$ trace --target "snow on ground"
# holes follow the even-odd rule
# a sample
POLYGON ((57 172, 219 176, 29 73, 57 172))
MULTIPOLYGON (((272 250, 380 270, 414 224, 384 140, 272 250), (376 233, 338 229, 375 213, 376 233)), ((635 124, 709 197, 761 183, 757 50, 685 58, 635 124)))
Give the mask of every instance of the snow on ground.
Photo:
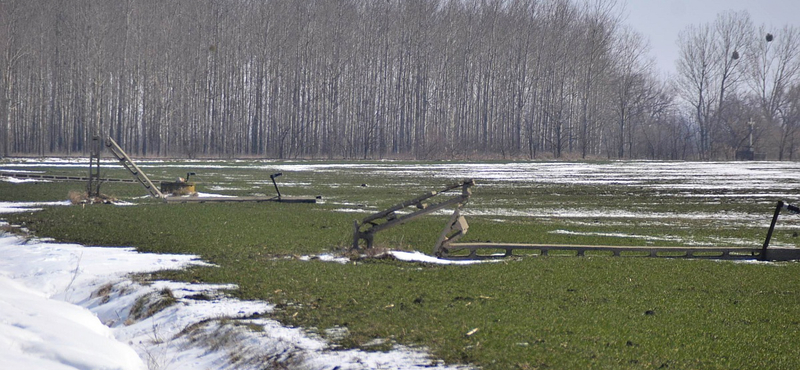
POLYGON ((395 258, 400 261, 425 263, 434 264, 461 265, 465 265, 489 262, 496 262, 498 261, 484 260, 451 260, 443 259, 427 255, 417 251, 413 252, 399 251, 390 251, 389 253, 395 258))
POLYGON ((220 194, 210 193, 201 192, 197 192, 191 195, 183 195, 179 196, 167 195, 169 197, 185 197, 183 198, 196 197, 207 198, 211 197, 220 198, 234 198, 237 196, 220 194))
POLYGON ((67 200, 63 201, 45 202, 0 202, 0 214, 5 213, 9 213, 24 212, 41 210, 41 207, 46 206, 64 206, 71 205, 71 202, 67 200))
POLYGON ((47 180, 38 179, 20 178, 4 176, 0 176, 0 181, 3 181, 13 183, 22 183, 43 182, 51 182, 47 180))
POLYGON ((479 209, 465 209, 462 214, 473 216, 507 216, 568 219, 573 218, 614 218, 637 219, 652 219, 656 220, 665 219, 676 218, 696 220, 729 220, 733 221, 742 220, 749 220, 761 215, 755 215, 739 212, 684 212, 680 213, 670 212, 661 212, 639 211, 592 208, 588 209, 580 208, 574 208, 566 209, 562 208, 524 209, 486 208, 479 209))
POLYGON ((114 339, 111 329, 102 325, 93 314, 84 308, 61 301, 50 299, 40 291, 29 288, 5 276, 0 276, 0 338, 0 369, 145 369, 144 364, 135 351, 130 347, 114 339))
POLYGON ((236 196, 231 195, 227 195, 211 193, 197 192, 196 195, 198 197, 226 197, 235 198, 236 196))
MULTIPOLYGON (((430 264, 449 265, 465 265, 492 262, 496 261, 484 260, 452 260, 433 257, 417 251, 387 251, 386 254, 399 261, 430 264)), ((351 262, 350 258, 338 256, 330 254, 319 254, 321 255, 309 256, 300 256, 299 259, 305 261, 317 260, 325 262, 334 262, 344 264, 351 262)))
MULTIPOLYGON (((781 194, 791 195, 800 189, 800 181, 794 176, 800 169, 800 162, 707 162, 657 161, 615 161, 598 163, 584 162, 522 162, 492 163, 444 162, 416 164, 388 161, 365 163, 323 163, 311 161, 275 161, 183 160, 179 161, 153 160, 139 160, 141 166, 154 169, 186 168, 186 163, 191 163, 194 170, 227 169, 253 169, 276 172, 308 171, 362 174, 367 172, 372 175, 402 179, 424 176, 446 180, 472 178, 482 183, 502 184, 535 183, 562 184, 602 184, 626 186, 640 186, 668 189, 746 191, 779 190, 781 194)), ((85 158, 48 158, 44 159, 8 159, 2 163, 2 171, 8 172, 26 168, 43 167, 84 167, 89 160, 85 158)), ((103 164, 114 165, 114 160, 104 159, 103 164)), ((261 181, 265 186, 271 183, 261 181)))
POLYGON ((287 328, 274 321, 259 316, 274 309, 268 302, 240 301, 226 297, 222 292, 237 287, 229 285, 209 285, 159 281, 146 285, 133 281, 128 275, 205 264, 195 256, 147 254, 128 248, 107 248, 45 242, 5 234, 0 236, 0 325, 0 369, 36 369, 40 370, 95 369, 139 370, 144 369, 261 369, 265 364, 306 369, 408 369, 424 367, 443 369, 464 367, 448 367, 431 358, 422 350, 397 345, 391 352, 368 352, 360 350, 335 350, 321 338, 298 328, 287 328), (176 303, 145 318, 138 302, 156 302, 165 297, 176 303))
MULTIPOLYGON (((179 268, 194 262, 193 256, 157 256, 138 254, 130 249, 86 248, 78 245, 31 242, 16 236, 1 236, 0 242, 0 313, 0 369, 147 369, 135 350, 114 336, 114 330, 103 325, 95 313, 79 304, 90 299, 94 291, 104 284, 121 282, 127 272, 143 272, 169 268, 179 268)), ((120 306, 113 305, 117 315, 125 315, 120 306)))
POLYGON ((390 162, 374 163, 296 163, 280 165, 267 164, 261 165, 263 170, 286 171, 351 172, 358 173, 367 171, 371 174, 401 178, 412 178, 424 176, 446 179, 473 178, 481 183, 538 183, 561 184, 611 184, 627 186, 642 186, 659 188, 710 189, 739 190, 765 189, 800 190, 800 184, 793 175, 800 167, 800 163, 792 162, 683 162, 645 161, 614 161, 603 163, 564 162, 529 162, 485 163, 443 162, 435 164, 402 164, 390 162))
MULTIPOLYGON (((0 234, 0 369, 170 369, 251 369, 270 364, 280 367, 311 369, 408 369, 423 367, 447 368, 421 350, 395 346, 392 352, 338 351, 314 334, 297 328, 287 328, 260 315, 274 309, 268 302, 244 302, 228 298, 222 293, 236 286, 161 282, 146 285, 131 280, 128 274, 180 268, 203 263, 194 256, 142 254, 131 249, 89 247, 24 239, 0 234), (174 300, 175 304, 144 318, 134 306, 146 299, 152 302, 174 300)), ((279 172, 307 170, 361 173, 403 179, 412 176, 427 176, 448 181, 459 178, 475 178, 479 184, 499 187, 538 183, 557 184, 601 184, 690 191, 675 196, 712 197, 796 198, 800 187, 795 175, 800 169, 800 162, 665 162, 627 161, 604 163, 541 162, 404 164, 391 162, 333 164, 306 162, 196 161, 197 169, 255 168, 279 172)), ((627 210, 559 209, 509 209, 497 206, 466 210, 467 215, 506 216, 510 215, 569 218, 602 217, 645 217, 641 213, 627 210)), ((87 159, 53 159, 14 160, 3 163, 3 172, 32 167, 85 167, 87 159)), ((711 214, 695 212, 685 214, 647 213, 654 220, 673 217, 734 221, 752 219, 753 215, 732 212, 711 214)), ((68 205, 63 202, 0 202, 0 213, 29 211, 50 205, 68 205)), ((421 253, 391 252, 397 260, 430 263, 443 263, 421 253)), ((146 161, 143 165, 152 168, 186 167, 166 161, 146 161)), ((320 261, 343 262, 332 256, 317 256, 320 261)), ((343 203, 343 211, 364 212, 343 203)), ((770 221, 762 216, 757 222, 770 221)), ((338 328, 345 336, 347 328, 338 328)))

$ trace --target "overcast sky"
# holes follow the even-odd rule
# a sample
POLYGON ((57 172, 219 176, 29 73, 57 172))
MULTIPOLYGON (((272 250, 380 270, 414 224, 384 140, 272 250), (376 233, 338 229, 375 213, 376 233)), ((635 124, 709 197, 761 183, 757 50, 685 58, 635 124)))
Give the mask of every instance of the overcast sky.
POLYGON ((730 10, 738 11, 745 10, 749 12, 755 27, 764 24, 776 29, 788 24, 800 28, 800 0, 621 0, 621 5, 625 6, 624 14, 628 17, 625 22, 650 40, 651 50, 651 55, 655 57, 657 68, 663 73, 675 74, 675 62, 678 56, 678 48, 677 44, 678 34, 689 25, 694 24, 698 25, 713 22, 718 14, 723 11, 730 10))

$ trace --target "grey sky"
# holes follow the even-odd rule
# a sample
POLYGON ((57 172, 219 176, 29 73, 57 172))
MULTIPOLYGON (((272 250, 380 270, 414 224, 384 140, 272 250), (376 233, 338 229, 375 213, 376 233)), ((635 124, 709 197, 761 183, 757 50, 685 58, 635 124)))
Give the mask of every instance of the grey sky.
POLYGON ((755 26, 764 24, 774 29, 789 25, 800 27, 800 0, 621 0, 620 5, 625 7, 624 13, 627 17, 625 22, 650 40, 651 54, 656 59, 656 67, 663 73, 675 74, 675 62, 678 56, 678 48, 677 44, 678 34, 690 24, 712 23, 721 11, 732 10, 737 11, 748 10, 755 26))

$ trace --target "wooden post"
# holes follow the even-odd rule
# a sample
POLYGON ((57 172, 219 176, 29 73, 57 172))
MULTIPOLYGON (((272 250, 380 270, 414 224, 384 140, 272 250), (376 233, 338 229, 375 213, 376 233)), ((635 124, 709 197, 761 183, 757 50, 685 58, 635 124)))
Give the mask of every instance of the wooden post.
POLYGON ((99 136, 93 136, 90 148, 90 157, 89 174, 87 186, 87 196, 90 200, 100 196, 100 140, 99 136))

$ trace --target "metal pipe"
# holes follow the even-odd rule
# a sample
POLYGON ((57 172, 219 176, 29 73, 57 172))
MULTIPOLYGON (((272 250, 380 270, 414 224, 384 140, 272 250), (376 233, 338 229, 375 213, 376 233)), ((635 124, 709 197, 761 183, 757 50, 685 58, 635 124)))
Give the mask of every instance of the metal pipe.
POLYGON ((276 177, 282 176, 282 173, 277 173, 270 175, 270 177, 271 181, 272 180, 274 187, 277 193, 277 196, 280 201, 281 198, 281 194, 278 188, 277 184, 275 180, 276 177))
POLYGON ((766 253, 769 246, 774 229, 781 210, 784 206, 784 201, 778 201, 775 210, 766 238, 761 251, 760 260, 765 261, 767 257, 766 253))

